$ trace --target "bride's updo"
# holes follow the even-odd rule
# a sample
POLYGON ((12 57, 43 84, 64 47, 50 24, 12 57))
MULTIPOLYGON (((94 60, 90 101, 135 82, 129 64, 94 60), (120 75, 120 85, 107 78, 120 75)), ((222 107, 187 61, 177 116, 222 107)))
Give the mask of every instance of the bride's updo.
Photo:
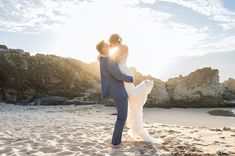
POLYGON ((118 48, 116 53, 115 53, 111 56, 110 57, 116 61, 118 63, 119 63, 127 58, 128 52, 128 48, 127 46, 122 44, 122 38, 117 34, 112 34, 109 39, 109 42, 112 47, 114 45, 113 49, 114 47, 118 48))
POLYGON ((121 44, 122 40, 122 38, 117 34, 112 34, 109 39, 109 43, 112 44, 117 44, 117 43, 121 44))

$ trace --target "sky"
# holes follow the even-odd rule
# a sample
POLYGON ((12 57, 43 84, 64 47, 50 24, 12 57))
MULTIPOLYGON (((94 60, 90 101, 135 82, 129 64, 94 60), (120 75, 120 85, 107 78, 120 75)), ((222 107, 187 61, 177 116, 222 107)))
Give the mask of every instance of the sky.
POLYGON ((37 53, 52 54, 65 57, 70 57, 78 59, 88 63, 95 61, 98 54, 94 46, 102 39, 107 40, 112 33, 118 33, 123 39, 123 43, 129 47, 129 52, 128 65, 136 67, 142 74, 150 75, 163 80, 176 76, 180 74, 185 75, 198 68, 206 66, 211 66, 227 72, 228 73, 220 75, 222 80, 232 77, 235 78, 234 64, 230 63, 226 66, 218 66, 218 64, 226 64, 228 60, 217 57, 217 61, 213 61, 209 64, 205 61, 192 64, 189 62, 183 64, 189 68, 181 70, 183 61, 188 57, 192 58, 194 57, 213 56, 213 54, 221 53, 226 56, 228 54, 235 51, 235 0, 132 0, 27 0, 0 0, 0 44, 4 44, 11 48, 23 49, 33 55, 37 53))

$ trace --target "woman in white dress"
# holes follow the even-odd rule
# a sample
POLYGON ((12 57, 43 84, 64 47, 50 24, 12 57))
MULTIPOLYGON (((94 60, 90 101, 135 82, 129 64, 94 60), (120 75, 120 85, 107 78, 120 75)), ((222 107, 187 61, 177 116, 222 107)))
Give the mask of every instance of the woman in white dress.
MULTIPOLYGON (((141 139, 145 141, 160 144, 164 142, 161 138, 154 138, 149 135, 148 131, 144 128, 143 119, 143 107, 147 99, 148 94, 150 93, 153 87, 154 81, 152 80, 145 80, 136 86, 132 83, 125 83, 124 81, 124 86, 127 92, 128 96, 128 115, 126 123, 126 126, 129 128, 128 135, 134 139, 140 138, 141 139)), ((120 69, 123 74, 134 76, 126 64, 126 63, 128 56, 128 48, 126 45, 122 44, 122 40, 120 36, 118 34, 114 34, 110 36, 109 41, 111 48, 110 53, 110 57, 114 59, 117 62, 120 69)))

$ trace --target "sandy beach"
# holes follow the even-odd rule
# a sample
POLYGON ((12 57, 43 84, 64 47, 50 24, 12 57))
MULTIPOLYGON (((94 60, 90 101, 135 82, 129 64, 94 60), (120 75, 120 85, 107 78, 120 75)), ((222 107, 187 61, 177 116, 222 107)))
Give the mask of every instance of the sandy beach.
POLYGON ((114 107, 105 107, 102 105, 78 106, 71 105, 69 106, 20 106, 0 103, 0 155, 10 155, 14 156, 23 155, 43 155, 47 156, 72 155, 113 155, 117 156, 122 155, 134 156, 141 155, 190 155, 205 155, 209 156, 216 155, 235 155, 235 117, 212 116, 207 113, 210 109, 176 109, 144 108, 144 116, 145 126, 152 136, 161 138, 165 140, 164 144, 160 145, 149 143, 139 140, 132 140, 127 134, 128 128, 124 128, 123 138, 124 150, 114 150, 107 148, 107 144, 110 143, 116 116, 116 111, 114 107))

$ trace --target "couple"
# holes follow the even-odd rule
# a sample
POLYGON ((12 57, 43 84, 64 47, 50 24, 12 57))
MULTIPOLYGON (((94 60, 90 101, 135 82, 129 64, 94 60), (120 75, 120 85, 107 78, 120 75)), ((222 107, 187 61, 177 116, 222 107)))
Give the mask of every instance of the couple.
POLYGON ((117 110, 117 117, 113 134, 112 139, 111 148, 118 148, 122 147, 121 139, 124 125, 127 123, 127 127, 129 128, 128 135, 135 139, 140 138, 145 141, 160 144, 164 142, 161 138, 154 138, 149 135, 148 131, 144 128, 143 121, 143 106, 147 99, 148 94, 151 92, 154 82, 153 80, 143 80, 140 84, 136 86, 133 84, 134 80, 134 76, 127 66, 126 63, 128 55, 128 47, 122 43, 122 38, 117 34, 112 34, 109 39, 109 44, 104 41, 100 41, 96 46, 96 48, 100 54, 99 53, 98 59, 100 63, 100 70, 102 93, 102 98, 107 98, 108 97, 114 99, 117 110), (109 52, 115 50, 112 54, 109 52))

